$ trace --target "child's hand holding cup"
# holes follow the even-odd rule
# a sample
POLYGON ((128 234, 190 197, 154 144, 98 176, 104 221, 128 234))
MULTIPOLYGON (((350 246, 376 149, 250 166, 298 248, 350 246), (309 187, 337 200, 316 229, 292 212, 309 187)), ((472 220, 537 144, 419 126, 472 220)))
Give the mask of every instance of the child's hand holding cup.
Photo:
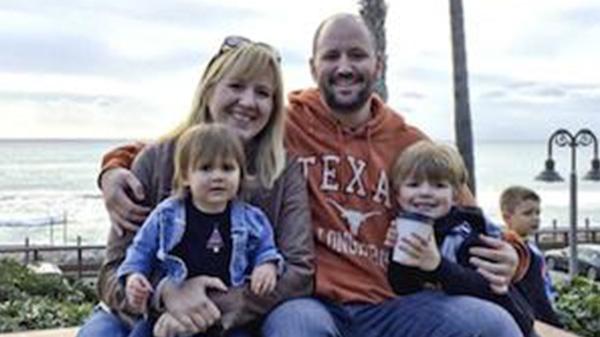
POLYGON ((397 234, 396 242, 394 246, 392 258, 393 261, 401 264, 418 267, 419 265, 420 252, 418 248, 424 243, 412 235, 415 234, 420 238, 425 240, 425 246, 429 246, 433 236, 433 219, 421 214, 409 212, 403 212, 393 221, 397 234), (407 244, 408 241, 415 244, 407 244), (412 251, 412 255, 408 252, 412 251))

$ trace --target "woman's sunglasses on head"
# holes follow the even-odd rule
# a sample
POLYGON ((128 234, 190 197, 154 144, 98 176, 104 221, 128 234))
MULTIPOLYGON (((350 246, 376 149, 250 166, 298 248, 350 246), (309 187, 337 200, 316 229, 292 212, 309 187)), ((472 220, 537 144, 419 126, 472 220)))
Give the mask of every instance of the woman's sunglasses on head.
POLYGON ((243 36, 235 35, 230 35, 225 38, 222 43, 218 53, 209 61, 208 67, 210 67, 215 60, 225 53, 246 44, 253 43, 258 46, 262 47, 270 51, 275 57, 278 63, 282 62, 281 61, 281 57, 278 51, 272 46, 266 43, 262 42, 255 42, 243 36))

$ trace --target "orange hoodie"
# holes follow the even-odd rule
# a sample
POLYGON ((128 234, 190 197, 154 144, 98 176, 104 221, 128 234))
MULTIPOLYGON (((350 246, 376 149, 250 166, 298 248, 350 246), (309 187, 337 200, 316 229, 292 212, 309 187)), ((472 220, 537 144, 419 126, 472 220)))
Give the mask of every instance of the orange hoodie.
POLYGON ((358 128, 350 129, 340 124, 321 100, 318 90, 311 89, 290 93, 289 98, 286 144, 289 151, 298 156, 308 180, 316 249, 316 294, 342 303, 359 302, 377 303, 394 296, 386 277, 388 250, 383 244, 392 215, 392 210, 395 202, 387 173, 400 152, 415 141, 426 138, 422 132, 404 122, 403 118, 388 107, 375 95, 370 100, 372 118, 358 128))

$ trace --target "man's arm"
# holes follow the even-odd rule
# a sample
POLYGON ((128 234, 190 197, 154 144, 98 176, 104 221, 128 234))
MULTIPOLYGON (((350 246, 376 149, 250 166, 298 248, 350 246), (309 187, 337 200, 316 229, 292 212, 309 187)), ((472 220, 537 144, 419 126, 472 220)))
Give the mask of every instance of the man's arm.
MULTIPOLYGON (((498 294, 506 292, 510 284, 519 280, 524 276, 528 268, 530 261, 529 253, 525 244, 514 232, 508 232, 502 234, 502 239, 487 236, 481 237, 488 247, 474 247, 470 254, 474 255, 471 262, 476 266, 478 271, 490 283, 493 290, 498 294)), ((462 206, 475 206, 476 202, 474 197, 465 183, 458 193, 458 203, 462 206)))
POLYGON ((147 216, 150 209, 139 204, 145 198, 144 189, 137 177, 129 171, 130 166, 138 154, 146 145, 138 142, 119 147, 110 151, 103 156, 101 171, 98 177, 98 185, 102 191, 106 209, 107 209, 111 223, 117 234, 122 235, 124 230, 132 231, 136 231, 140 224, 147 216))
POLYGON ((529 255, 523 243, 519 239, 515 239, 510 236, 506 236, 507 239, 494 238, 489 236, 481 235, 480 239, 484 242, 487 247, 478 246, 470 248, 471 257, 470 262, 476 267, 478 272, 490 282, 493 291, 499 294, 505 293, 512 282, 521 278, 527 270, 529 263, 529 255))
POLYGON ((146 144, 141 142, 134 142, 134 143, 123 145, 113 149, 103 155, 101 162, 101 170, 98 177, 97 182, 99 188, 102 189, 102 177, 105 172, 111 169, 116 168, 121 168, 130 169, 136 156, 139 154, 146 144))
POLYGON ((521 238, 518 234, 511 230, 502 232, 502 238, 512 246, 515 250, 518 256, 519 262, 516 270, 512 279, 513 282, 517 282, 523 278, 527 271, 529 267, 531 258, 530 254, 525 242, 521 238))

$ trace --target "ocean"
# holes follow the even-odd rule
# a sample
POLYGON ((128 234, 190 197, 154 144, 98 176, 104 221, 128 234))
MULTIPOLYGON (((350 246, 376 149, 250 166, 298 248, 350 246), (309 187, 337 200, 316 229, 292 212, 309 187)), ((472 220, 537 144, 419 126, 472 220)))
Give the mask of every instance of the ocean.
MULTIPOLYGON (((27 236, 31 243, 40 244, 73 244, 80 236, 83 243, 104 243, 109 229, 108 217, 96 181, 102 154, 119 144, 127 143, 122 140, 0 140, 0 245, 22 243, 27 236), (32 226, 52 218, 60 221, 66 216, 66 224, 55 224, 51 226, 32 226), (24 226, 7 226, 19 222, 24 226)), ((499 221, 498 199, 502 189, 512 184, 522 184, 538 191, 542 199, 542 227, 551 226, 553 219, 560 225, 567 225, 569 220, 569 191, 570 149, 554 147, 553 153, 558 172, 565 178, 565 182, 557 183, 538 182, 533 179, 543 168, 548 144, 540 142, 480 142, 476 144, 476 159, 477 201, 493 220, 499 221)), ((578 148, 578 206, 579 226, 583 226, 586 218, 594 225, 600 225, 600 182, 590 182, 579 179, 589 170, 592 153, 592 148, 578 148)))

